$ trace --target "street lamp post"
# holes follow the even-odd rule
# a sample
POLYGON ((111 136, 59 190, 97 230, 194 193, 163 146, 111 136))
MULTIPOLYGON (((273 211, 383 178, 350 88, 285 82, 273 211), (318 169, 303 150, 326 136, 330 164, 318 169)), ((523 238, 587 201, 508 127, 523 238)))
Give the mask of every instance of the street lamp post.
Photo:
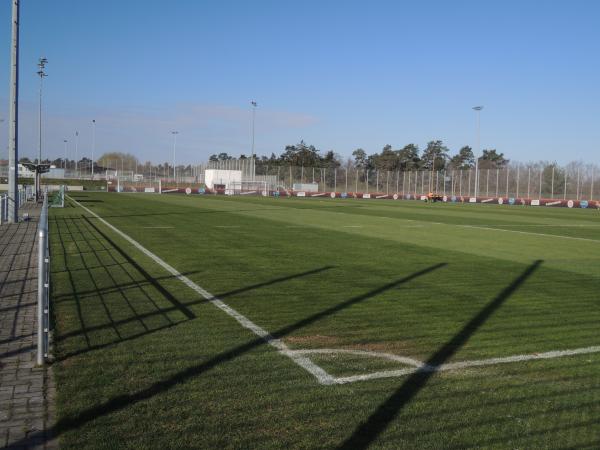
POLYGON ((478 194, 479 175, 478 174, 478 163, 480 151, 480 112, 483 108, 483 106, 476 106, 471 108, 477 112, 477 154, 475 158, 476 165, 475 166, 475 182, 474 197, 477 198, 478 194))
MULTIPOLYGON (((37 163, 38 165, 42 163, 42 102, 43 82, 43 78, 47 76, 44 70, 46 65, 48 61, 45 57, 40 57, 38 64, 39 70, 36 74, 40 76, 39 97, 39 107, 38 124, 39 128, 38 132, 39 136, 38 155, 38 159, 37 163)), ((35 192, 36 202, 37 202, 41 193, 40 190, 40 179, 41 175, 37 169, 35 177, 35 192)))
POLYGON ((65 139, 63 140, 64 144, 64 148, 65 153, 64 166, 63 164, 66 173, 67 167, 67 148, 68 140, 65 139))
POLYGON ((174 138, 173 145, 173 178, 176 183, 176 174, 175 161, 176 149, 177 135, 180 133, 177 131, 171 131, 171 135, 172 134, 174 138))
POLYGON ((12 7, 11 51, 10 80, 10 85, 9 146, 8 150, 9 158, 9 171, 8 176, 9 180, 8 193, 8 223, 14 223, 18 222, 18 174, 18 100, 19 34, 19 0, 12 0, 12 7))
POLYGON ((95 137, 96 121, 94 118, 92 121, 92 146, 91 171, 91 175, 92 181, 94 178, 94 163, 95 143, 95 137))
POLYGON ((76 175, 79 179, 78 164, 78 148, 79 134, 77 130, 75 133, 75 167, 76 175))
POLYGON ((255 177, 255 115, 256 111, 257 103, 256 101, 251 101, 252 109, 252 146, 251 151, 252 173, 252 181, 254 181, 255 177))

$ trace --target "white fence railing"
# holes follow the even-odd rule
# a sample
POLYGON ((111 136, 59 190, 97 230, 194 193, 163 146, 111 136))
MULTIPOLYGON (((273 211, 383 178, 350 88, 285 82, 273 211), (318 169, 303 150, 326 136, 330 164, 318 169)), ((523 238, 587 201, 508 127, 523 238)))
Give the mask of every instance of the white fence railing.
POLYGON ((38 294, 37 317, 38 321, 37 340, 37 364, 42 366, 48 357, 49 351, 50 309, 50 258, 48 232, 48 197, 46 193, 39 219, 38 230, 38 294))

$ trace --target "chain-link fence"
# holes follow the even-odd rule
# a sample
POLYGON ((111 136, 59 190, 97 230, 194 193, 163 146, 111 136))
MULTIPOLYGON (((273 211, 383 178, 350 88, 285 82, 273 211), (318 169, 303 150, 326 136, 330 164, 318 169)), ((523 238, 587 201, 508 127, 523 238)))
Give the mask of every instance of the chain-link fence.
MULTIPOLYGON (((188 184, 195 185, 204 183, 205 169, 236 170, 242 171, 242 180, 268 182, 273 189, 293 189, 294 185, 314 185, 316 190, 322 192, 371 193, 408 195, 423 195, 432 192, 443 195, 489 197, 591 200, 600 199, 600 170, 595 164, 573 163, 562 167, 555 164, 528 163, 512 164, 503 168, 482 168, 476 173, 475 169, 418 170, 394 171, 358 168, 351 165, 339 167, 307 167, 280 164, 276 161, 254 161, 250 159, 210 161, 209 162, 177 169, 175 179, 169 171, 163 172, 140 165, 136 171, 120 171, 118 177, 123 181, 143 185, 145 181, 157 183, 160 179, 166 185, 184 186, 188 184)), ((72 170, 65 170, 64 178, 86 178, 85 174, 72 170)), ((96 178, 105 177, 111 180, 110 171, 102 174, 96 174, 96 178)))
POLYGON ((476 173, 475 169, 433 171, 429 170, 395 171, 358 169, 353 167, 340 167, 334 168, 270 165, 262 164, 256 166, 256 174, 276 176, 278 188, 291 189, 296 184, 317 184, 319 192, 362 192, 367 193, 423 195, 432 192, 444 195, 463 196, 533 198, 591 200, 600 198, 600 171, 594 165, 574 164, 563 167, 553 165, 513 164, 505 168, 481 169, 476 173))

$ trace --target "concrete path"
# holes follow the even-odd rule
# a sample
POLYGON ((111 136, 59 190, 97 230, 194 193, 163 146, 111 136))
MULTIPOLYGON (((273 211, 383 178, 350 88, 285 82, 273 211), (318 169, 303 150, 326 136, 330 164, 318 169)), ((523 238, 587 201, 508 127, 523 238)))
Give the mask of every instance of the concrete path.
POLYGON ((14 224, 5 224, 0 226, 0 448, 21 449, 34 449, 57 448, 56 442, 52 441, 45 430, 50 428, 53 419, 54 387, 50 368, 36 367, 37 293, 37 219, 39 208, 32 205, 21 210, 35 217, 31 221, 14 224))

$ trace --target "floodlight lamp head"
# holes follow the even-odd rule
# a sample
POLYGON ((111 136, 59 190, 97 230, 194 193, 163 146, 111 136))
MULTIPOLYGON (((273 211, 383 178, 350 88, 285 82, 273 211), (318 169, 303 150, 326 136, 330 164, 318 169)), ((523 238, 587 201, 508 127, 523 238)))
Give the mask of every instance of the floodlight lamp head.
POLYGON ((483 106, 476 106, 472 108, 473 110, 477 111, 481 111, 483 108, 483 106))
POLYGON ((251 105, 254 107, 257 107, 257 102, 255 101, 251 101, 251 105))

